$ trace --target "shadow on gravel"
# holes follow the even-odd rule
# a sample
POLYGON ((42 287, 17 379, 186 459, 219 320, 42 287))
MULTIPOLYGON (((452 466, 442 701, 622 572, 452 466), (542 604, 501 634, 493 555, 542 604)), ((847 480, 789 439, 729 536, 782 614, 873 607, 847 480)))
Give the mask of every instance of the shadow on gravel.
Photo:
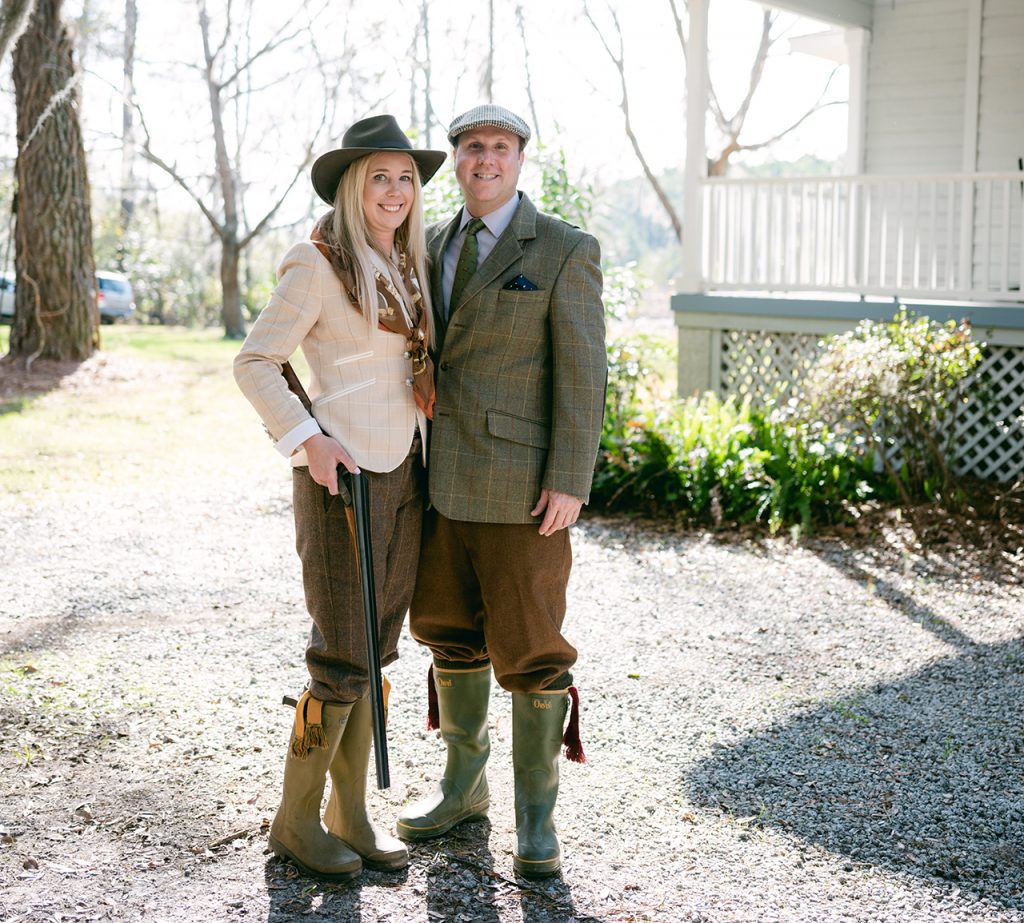
MULTIPOLYGON (((498 923, 518 896, 523 923, 599 923, 590 916, 577 915, 569 886, 559 875, 537 880, 518 878, 514 881, 497 872, 489 844, 491 827, 487 820, 462 825, 440 840, 417 846, 413 854, 413 861, 426 860, 428 916, 432 919, 450 921, 471 920, 475 923, 498 923)), ((510 850, 511 842, 501 847, 510 850)))
MULTIPOLYGON (((965 644, 961 654, 936 662, 899 681, 851 691, 849 698, 825 702, 738 744, 722 749, 696 766, 683 781, 696 805, 734 815, 756 828, 780 830, 850 858, 849 871, 868 865, 922 878, 949 891, 956 887, 1006 909, 1024 910, 1024 674, 1024 638, 990 645, 965 644)), ((933 629, 953 644, 959 639, 940 623, 933 629)))
POLYGON ((916 601, 911 595, 899 589, 895 584, 853 563, 846 557, 823 556, 825 560, 834 568, 848 578, 871 587, 874 594, 883 599, 894 609, 902 614, 908 619, 948 644, 964 652, 972 651, 977 645, 974 640, 944 619, 916 601))
POLYGON ((332 920, 362 920, 362 907, 361 888, 367 884, 388 887, 402 887, 407 881, 407 869, 396 872, 377 872, 365 871, 353 881, 337 884, 323 883, 304 876, 288 863, 272 856, 265 865, 265 880, 269 901, 267 923, 291 923, 303 917, 321 915, 332 920))

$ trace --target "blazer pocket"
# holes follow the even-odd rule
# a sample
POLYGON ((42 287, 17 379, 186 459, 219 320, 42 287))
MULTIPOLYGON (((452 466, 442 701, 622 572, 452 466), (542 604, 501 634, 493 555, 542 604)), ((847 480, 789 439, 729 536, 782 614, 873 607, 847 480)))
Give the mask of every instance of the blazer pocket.
POLYGON ((367 351, 344 356, 334 361, 332 365, 336 367, 343 365, 350 362, 366 359, 372 359, 374 356, 374 352, 372 349, 367 351))
POLYGON ((500 316, 512 319, 542 319, 546 317, 549 311, 550 293, 543 289, 524 291, 501 289, 498 293, 496 306, 500 316))
POLYGON ((491 409, 487 411, 487 429, 492 436, 532 447, 546 449, 549 445, 550 434, 548 425, 543 422, 491 409))
POLYGON ((372 378, 365 381, 335 391, 327 395, 321 396, 313 402, 314 406, 318 407, 344 396, 371 387, 376 384, 376 379, 372 378))

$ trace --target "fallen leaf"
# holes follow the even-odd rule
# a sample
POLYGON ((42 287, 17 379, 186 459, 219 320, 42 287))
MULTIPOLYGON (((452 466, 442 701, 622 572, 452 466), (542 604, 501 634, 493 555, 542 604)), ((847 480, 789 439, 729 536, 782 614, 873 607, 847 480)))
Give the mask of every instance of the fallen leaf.
POLYGON ((32 857, 28 857, 22 862, 22 867, 27 870, 35 870, 39 868, 38 862, 32 857))

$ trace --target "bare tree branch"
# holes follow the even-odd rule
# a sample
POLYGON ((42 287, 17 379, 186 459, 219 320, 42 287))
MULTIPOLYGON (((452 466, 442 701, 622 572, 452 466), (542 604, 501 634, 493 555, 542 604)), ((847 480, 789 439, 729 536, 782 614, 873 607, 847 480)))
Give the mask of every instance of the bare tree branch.
MULTIPOLYGON (((684 28, 683 19, 678 10, 677 4, 676 0, 668 0, 675 26, 677 36, 683 56, 684 66, 687 60, 687 39, 684 28)), ((688 13, 688 3, 683 0, 683 11, 688 13)))
POLYGON ((741 131, 753 98, 761 82, 768 53, 774 42, 771 33, 776 17, 770 9, 765 9, 763 13, 761 38, 750 73, 747 93, 733 117, 729 121, 729 135, 738 136, 741 131))
POLYGON ((522 3, 517 3, 515 9, 515 16, 523 50, 526 89, 531 116, 533 123, 533 128, 538 144, 541 140, 540 127, 532 87, 529 52, 529 44, 527 40, 522 3))
POLYGON ((620 108, 623 114, 625 131, 646 178, 651 185, 658 199, 668 216, 677 240, 682 242, 682 223, 677 212, 646 159, 632 126, 625 62, 624 41, 620 24, 614 9, 608 4, 608 10, 613 22, 615 31, 618 36, 618 52, 613 51, 607 39, 591 14, 587 0, 583 0, 583 13, 597 35, 606 53, 618 72, 621 92, 620 108))

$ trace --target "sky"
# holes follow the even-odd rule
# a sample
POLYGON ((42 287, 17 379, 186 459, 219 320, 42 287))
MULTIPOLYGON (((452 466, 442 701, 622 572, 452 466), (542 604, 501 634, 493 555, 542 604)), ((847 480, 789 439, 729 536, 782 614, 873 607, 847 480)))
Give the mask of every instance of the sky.
MULTIPOLYGON (((523 0, 530 80, 543 142, 564 148, 571 170, 601 184, 640 174, 640 168, 624 135, 618 75, 581 13, 583 0, 523 0)), ((209 171, 207 98, 197 69, 201 49, 194 0, 140 3, 136 91, 157 151, 188 175, 209 171)), ((344 84, 334 100, 336 110, 317 148, 335 147, 345 127, 360 116, 391 110, 403 125, 409 122, 411 37, 419 0, 333 0, 316 22, 317 40, 326 53, 350 41, 353 65, 375 75, 358 93, 344 84)), ((611 0, 621 22, 632 114, 638 137, 655 171, 682 166, 684 155, 684 68, 667 0, 611 0)), ((246 168, 253 185, 246 192, 252 202, 270 201, 288 179, 321 112, 309 81, 319 79, 306 62, 280 51, 267 75, 289 71, 289 76, 263 93, 253 103, 246 168)), ((85 58, 84 108, 88 147, 95 152, 93 185, 115 187, 119 173, 120 73, 118 24, 124 7, 120 0, 85 0, 92 17, 110 24, 91 37, 85 58)), ((430 0, 434 104, 443 122, 481 101, 481 50, 486 47, 486 4, 469 5, 462 0, 430 0)), ((788 54, 785 40, 774 51, 748 122, 750 140, 773 134, 804 112, 817 98, 834 66, 806 55, 788 54)), ((760 30, 762 7, 751 0, 711 0, 709 47, 712 81, 727 110, 741 99, 760 30)), ((515 3, 497 1, 495 29, 494 99, 530 119, 524 48, 513 13, 515 3)), ((846 107, 838 104, 811 118, 799 131, 757 158, 796 159, 807 152, 831 161, 845 151, 846 107)), ((299 7, 280 0, 254 0, 250 26, 256 43, 279 27, 282 14, 299 7)), ((814 22, 784 13, 779 25, 789 36, 825 28, 814 22)), ((587 0, 596 20, 612 35, 607 0, 587 0)), ((833 80, 830 99, 846 99, 845 68, 833 80)), ((73 16, 84 0, 68 0, 65 11, 73 16)), ((433 146, 446 147, 443 131, 434 130, 433 146)), ((224 6, 221 0, 208 0, 212 15, 224 6)), ((14 148, 9 130, 5 147, 14 148)))

